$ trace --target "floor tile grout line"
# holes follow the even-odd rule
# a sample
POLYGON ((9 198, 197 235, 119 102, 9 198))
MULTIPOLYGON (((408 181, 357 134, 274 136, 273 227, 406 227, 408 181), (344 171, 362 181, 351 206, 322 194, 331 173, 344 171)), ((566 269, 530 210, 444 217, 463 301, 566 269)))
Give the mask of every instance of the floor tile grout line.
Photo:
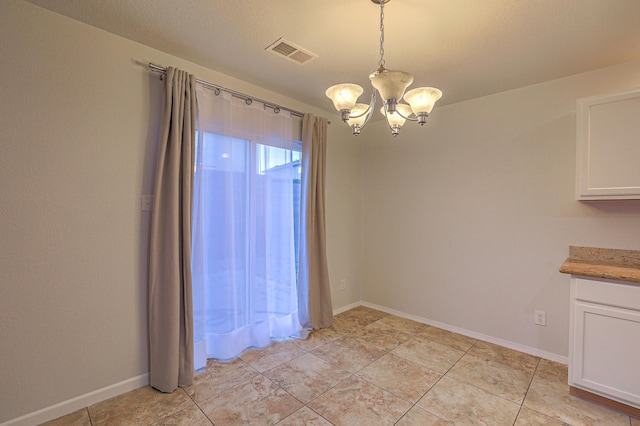
MULTIPOLYGON (((213 425, 213 421, 209 418, 194 398, 191 397, 184 387, 180 387, 179 389, 181 389, 187 396, 191 401, 196 408, 202 413, 207 420, 208 421, 213 425)), ((164 419, 171 417, 175 415, 180 412, 187 410, 187 409, 191 407, 185 407, 185 408, 165 417, 164 419)))
POLYGON ((307 408, 320 417, 325 420, 332 425, 335 426, 335 424, 330 421, 330 420, 323 416, 312 408, 310 407, 306 404, 304 404, 304 406, 292 413, 288 416, 280 420, 275 424, 272 426, 276 426, 281 423, 289 417, 293 415, 297 412, 304 408, 307 408))
MULTIPOLYGON (((477 386, 455 378, 448 375, 451 370, 461 361, 478 342, 478 340, 474 339, 474 343, 469 346, 464 352, 445 372, 441 374, 440 378, 422 395, 411 408, 415 407, 416 405, 420 408, 440 418, 441 417, 422 407, 418 405, 419 401, 423 399, 431 390, 435 388, 438 384, 445 376, 449 379, 471 386, 477 389, 490 394, 497 397, 509 402, 513 403, 519 406, 518 410, 518 414, 522 405, 514 402, 477 386)), ((437 343, 433 340, 426 338, 432 342, 437 343)), ((514 421, 514 423, 517 419, 517 414, 514 421)), ((450 421, 446 419, 442 420, 450 421)), ((524 403, 524 397, 523 400, 524 403)))
POLYGON ((521 412, 528 393, 531 386, 540 366, 541 360, 541 358, 538 358, 538 361, 535 368, 530 380, 519 408, 517 413, 516 418, 514 421, 514 426, 521 412))
MULTIPOLYGON (((319 413, 312 409, 309 404, 321 397, 328 392, 346 381, 352 378, 364 381, 369 384, 402 400, 412 404, 410 408, 404 412, 398 421, 408 413, 408 412, 415 404, 375 384, 358 375, 358 373, 366 368, 381 358, 391 353, 398 345, 393 348, 385 351, 382 355, 373 360, 354 372, 349 371, 342 368, 329 361, 322 358, 315 354, 311 354, 317 357, 323 361, 340 369, 349 373, 349 377, 345 378, 329 388, 319 395, 314 398, 305 405, 308 408, 330 423, 333 424, 327 419, 319 413)), ((368 343, 373 343, 366 340, 357 335, 352 335, 357 328, 347 331, 344 336, 341 336, 334 340, 335 341, 350 335, 353 338, 364 341, 368 343)), ((360 326, 360 328, 364 328, 380 320, 370 321, 368 324, 360 326)), ((326 342, 328 343, 334 343, 333 342, 326 342)))
MULTIPOLYGON (((528 385, 521 403, 517 403, 494 393, 481 388, 471 383, 466 382, 455 378, 450 376, 448 378, 459 382, 464 383, 477 389, 490 393, 490 394, 516 404, 518 407, 518 411, 514 419, 514 425, 517 420, 525 399, 529 388, 534 377, 540 362, 540 358, 536 357, 538 358, 535 368, 528 385)), ((476 341, 470 346, 462 357, 456 361, 443 377, 449 373, 454 367, 456 365, 467 355, 474 356, 473 354, 469 354, 470 350, 480 341, 476 339, 476 341)), ((496 361, 496 363, 503 364, 501 363, 496 361)), ((503 365, 508 366, 504 364, 503 365)))
MULTIPOLYGON (((415 363, 416 364, 428 369, 436 374, 440 376, 426 392, 416 400, 416 402, 397 420, 396 425, 403 418, 413 409, 417 406, 420 409, 424 410, 429 413, 445 421, 449 421, 426 409, 417 404, 442 380, 442 379, 450 370, 469 350, 476 343, 474 342, 460 358, 448 369, 445 373, 441 374, 425 366, 415 363)), ((408 340, 415 339, 418 334, 426 329, 426 327, 420 331, 413 334, 408 340)), ((395 355, 405 359, 407 359, 399 355, 395 355)), ((410 360, 406 361, 414 362, 410 360)))
POLYGON ((349 376, 344 379, 339 381, 335 384, 327 389, 323 392, 315 397, 307 403, 305 405, 311 404, 314 401, 321 397, 328 392, 338 386, 342 383, 346 381, 355 376, 355 374, 349 372, 349 376))
MULTIPOLYGON (((365 378, 358 375, 358 373, 377 361, 381 358, 391 353, 392 350, 388 350, 382 355, 376 359, 365 365, 355 372, 351 372, 343 369, 323 359, 327 363, 348 372, 350 376, 338 382, 333 386, 329 388, 324 392, 313 399, 308 403, 304 405, 308 406, 312 402, 336 387, 347 380, 353 378, 364 381, 373 386, 402 400, 412 404, 410 408, 404 412, 398 421, 408 413, 408 411, 417 403, 412 403, 390 391, 370 381, 365 378)), ((323 416, 318 413, 317 414, 324 418, 323 416)), ((311 407, 307 407, 314 411, 311 407)), ((328 419, 324 419, 331 423, 328 419)))
MULTIPOLYGON (((393 353, 393 355, 397 356, 407 361, 419 366, 427 369, 440 376, 416 401, 412 403, 411 407, 407 410, 405 412, 395 423, 396 424, 402 420, 409 412, 417 406, 420 409, 422 409, 431 414, 437 417, 442 419, 442 418, 418 405, 418 404, 440 381, 444 377, 446 373, 442 374, 431 369, 425 366, 405 358, 400 355, 392 352, 394 350, 390 350, 387 354, 393 353)), ((420 332, 424 331, 428 326, 422 327, 419 331, 413 332, 407 340, 399 344, 396 348, 401 345, 413 339, 415 340, 420 332)), ((449 420, 443 419, 445 421, 449 420)))
MULTIPOLYGON (((529 385, 527 385, 527 390, 521 402, 517 402, 503 396, 497 394, 491 391, 478 386, 472 383, 459 378, 454 377, 450 376, 447 376, 448 378, 456 381, 473 387, 510 402, 517 405, 521 407, 524 402, 525 397, 526 399, 526 394, 533 378, 533 374, 529 381, 529 385)), ((446 375, 454 368, 455 364, 447 371, 446 375)), ((510 367, 506 365, 502 366, 510 367)), ((469 356, 474 356, 473 354, 469 356)), ((457 363, 459 360, 455 362, 457 363)))
POLYGON ((198 409, 211 424, 213 426, 215 426, 213 420, 209 418, 202 408, 194 401, 194 403, 198 409))
POLYGON ((85 406, 86 413, 87 411, 87 417, 88 415, 89 419, 91 426, 95 426, 90 413, 88 405, 86 408, 85 406))

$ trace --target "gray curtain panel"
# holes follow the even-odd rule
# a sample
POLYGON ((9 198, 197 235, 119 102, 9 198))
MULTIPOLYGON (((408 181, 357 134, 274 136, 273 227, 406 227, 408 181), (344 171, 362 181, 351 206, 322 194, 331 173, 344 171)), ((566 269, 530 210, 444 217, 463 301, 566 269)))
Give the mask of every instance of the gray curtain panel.
POLYGON ((195 88, 197 83, 194 75, 168 67, 165 80, 165 98, 161 126, 161 136, 155 182, 155 194, 152 214, 149 255, 148 310, 149 344, 150 356, 149 375, 150 385, 163 392, 172 392, 179 386, 187 386, 193 383, 194 370, 193 357, 193 321, 191 267, 191 244, 194 148, 197 108, 195 88))
POLYGON ((327 129, 328 122, 326 118, 316 117, 312 114, 305 114, 303 119, 302 138, 302 154, 301 209, 299 263, 299 306, 300 320, 303 327, 317 329, 331 327, 333 323, 333 311, 331 299, 330 284, 326 254, 325 207, 325 184, 327 129))

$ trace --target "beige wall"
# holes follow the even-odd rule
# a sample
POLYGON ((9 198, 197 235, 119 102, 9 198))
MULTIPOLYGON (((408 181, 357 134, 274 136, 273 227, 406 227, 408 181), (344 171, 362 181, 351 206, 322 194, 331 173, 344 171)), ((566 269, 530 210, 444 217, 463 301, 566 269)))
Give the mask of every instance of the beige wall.
MULTIPOLYGON (((328 114, 235 79, 16 0, 0 1, 0 263, 0 423, 117 383, 143 377, 147 370, 146 299, 146 261, 149 214, 140 210, 140 195, 151 193, 162 87, 157 74, 152 74, 140 64, 151 62, 180 67, 196 74, 199 78, 304 111, 328 114)), ((353 145, 347 135, 332 124, 329 131, 327 194, 328 247, 336 308, 359 300, 360 260, 360 200, 352 195, 360 193, 359 145, 353 145), (350 289, 339 291, 339 281, 343 276, 352 281, 350 289)))
MULTIPOLYGON (((475 333, 534 349, 544 355, 564 357, 568 351, 569 302, 569 277, 557 271, 572 245, 640 250, 640 201, 585 203, 574 201, 575 145, 575 102, 577 98, 640 86, 640 63, 629 63, 435 109, 425 129, 408 123, 394 142, 390 136, 379 136, 364 150, 363 241, 363 300, 475 333), (547 327, 533 325, 534 309, 547 311, 547 327)), ((373 123, 380 128, 365 129, 369 134, 386 132, 381 123, 373 123)))

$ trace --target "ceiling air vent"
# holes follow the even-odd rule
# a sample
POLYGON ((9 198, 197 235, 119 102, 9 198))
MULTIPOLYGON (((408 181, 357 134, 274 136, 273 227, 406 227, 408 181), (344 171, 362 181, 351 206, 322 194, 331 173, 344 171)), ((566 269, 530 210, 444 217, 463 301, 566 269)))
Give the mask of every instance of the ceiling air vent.
POLYGON ((318 57, 317 55, 289 41, 282 38, 281 37, 264 50, 270 51, 279 56, 284 57, 298 64, 303 65, 318 57))

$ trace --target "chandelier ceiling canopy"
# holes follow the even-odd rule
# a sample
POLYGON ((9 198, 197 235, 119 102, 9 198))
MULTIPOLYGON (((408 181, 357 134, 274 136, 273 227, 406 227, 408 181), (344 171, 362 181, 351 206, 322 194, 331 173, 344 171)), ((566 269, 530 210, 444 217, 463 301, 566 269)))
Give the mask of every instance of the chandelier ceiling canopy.
POLYGON ((406 120, 415 121, 422 125, 424 125, 435 104, 441 98, 442 93, 439 89, 431 87, 421 87, 412 89, 405 93, 406 88, 413 83, 413 76, 407 72, 389 70, 384 67, 384 6, 389 0, 371 0, 372 2, 380 5, 380 58, 377 69, 368 76, 374 89, 369 104, 357 103, 358 98, 364 91, 361 86, 349 83, 338 84, 330 87, 326 90, 326 95, 333 101, 335 108, 341 113, 341 119, 351 127, 354 135, 358 135, 374 113, 377 98, 376 93, 379 95, 383 104, 380 110, 391 130, 393 136, 398 135, 406 120), (403 98, 408 104, 400 103, 403 98))

